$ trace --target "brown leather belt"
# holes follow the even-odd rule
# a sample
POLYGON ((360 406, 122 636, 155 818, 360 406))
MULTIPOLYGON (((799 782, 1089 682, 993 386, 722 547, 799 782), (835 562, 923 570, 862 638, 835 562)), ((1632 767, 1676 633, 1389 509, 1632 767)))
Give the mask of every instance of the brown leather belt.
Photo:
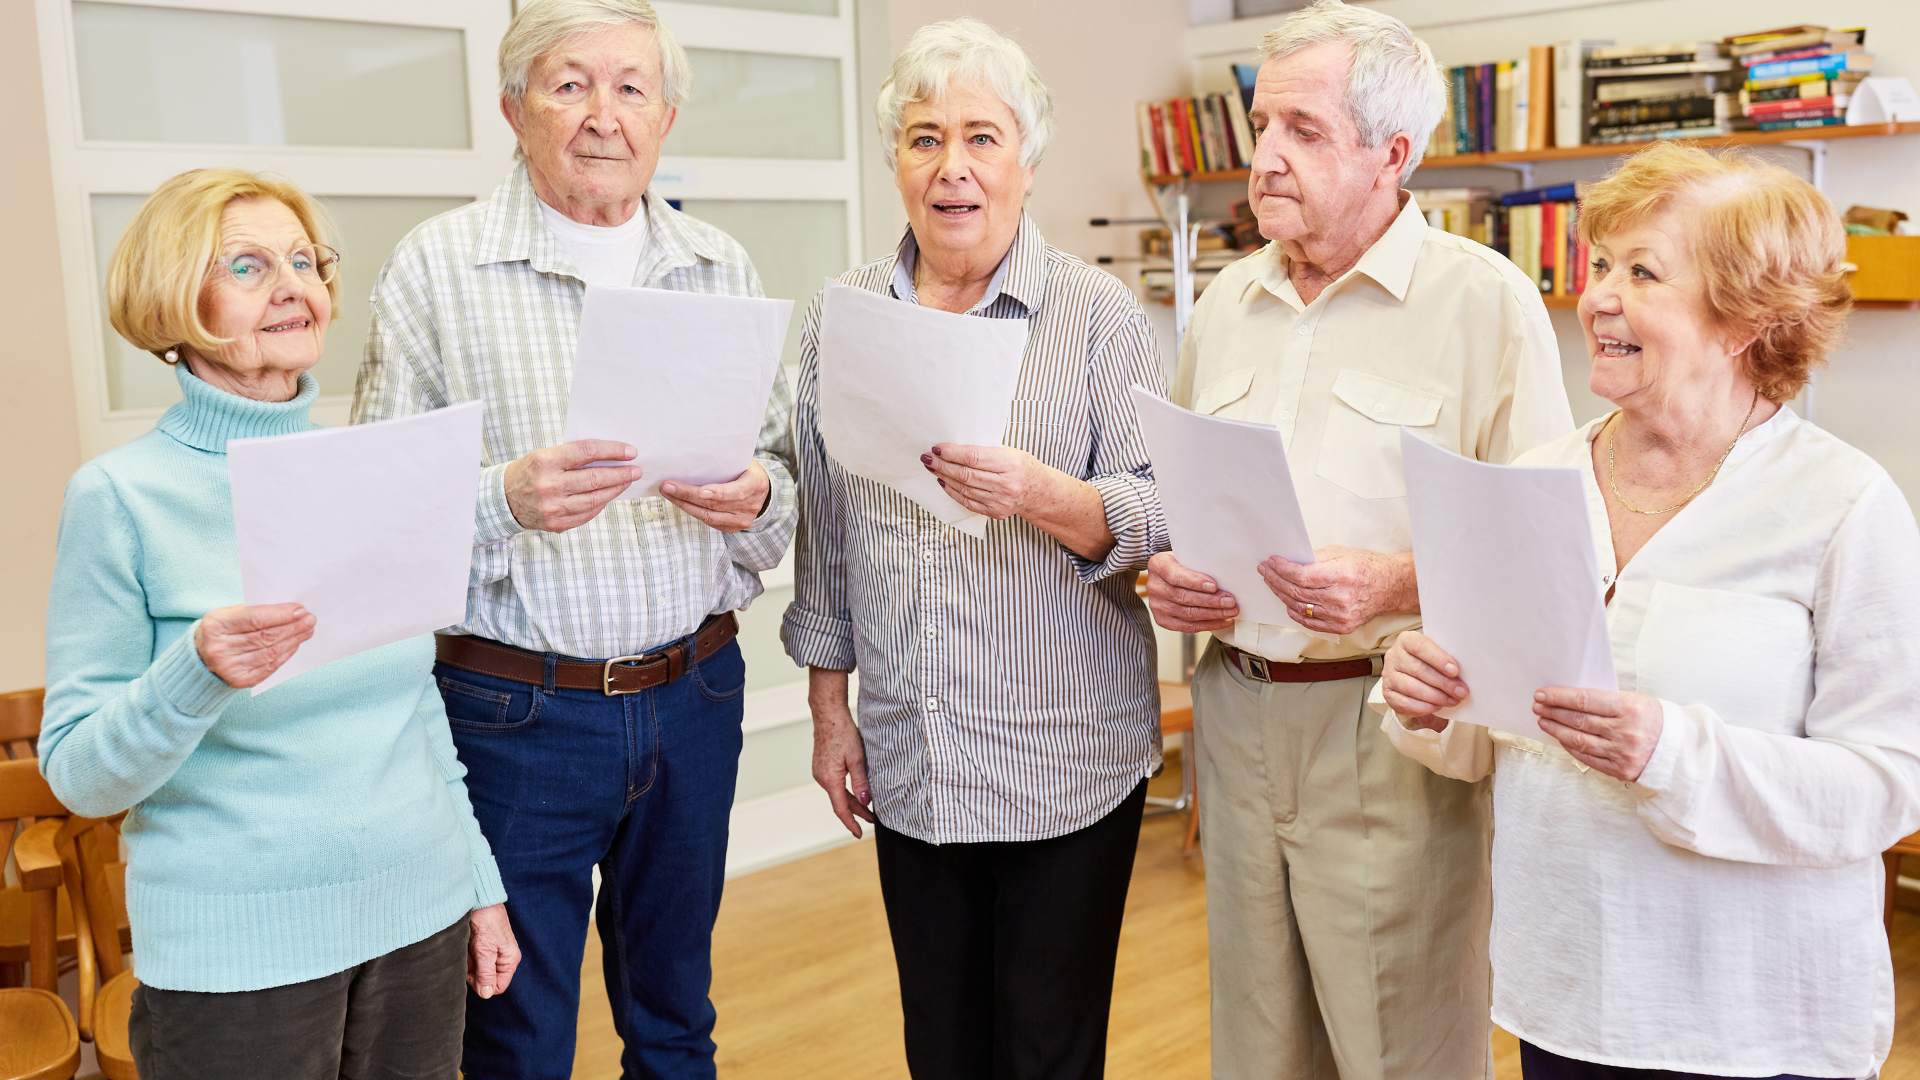
POLYGON ((1222 650, 1228 661, 1250 679, 1270 683, 1302 683, 1343 680, 1378 675, 1377 658, 1365 657, 1339 661, 1312 661, 1289 663, 1271 661, 1221 642, 1222 650))
MULTIPOLYGON (((710 617, 692 637, 691 656, 684 640, 653 653, 613 657, 605 661, 585 662, 560 660, 553 662, 553 685, 559 688, 597 690, 609 696, 629 694, 671 683, 736 637, 739 625, 733 611, 710 617)), ((547 683, 548 662, 544 655, 468 635, 437 635, 437 660, 465 671, 541 686, 547 683)))

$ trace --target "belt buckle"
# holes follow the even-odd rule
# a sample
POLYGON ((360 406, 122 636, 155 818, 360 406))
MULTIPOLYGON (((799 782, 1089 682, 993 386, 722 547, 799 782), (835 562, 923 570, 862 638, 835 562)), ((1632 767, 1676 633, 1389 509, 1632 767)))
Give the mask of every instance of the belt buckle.
POLYGON ((608 696, 618 696, 637 693, 639 689, 626 690, 614 688, 612 681, 612 673, 614 665, 630 662, 644 662, 651 658, 651 654, 636 654, 610 658, 603 663, 603 695, 608 696))
POLYGON ((1241 655, 1247 668, 1247 674, 1258 681, 1267 682, 1272 681, 1267 660, 1263 657, 1247 652, 1242 651, 1241 655))

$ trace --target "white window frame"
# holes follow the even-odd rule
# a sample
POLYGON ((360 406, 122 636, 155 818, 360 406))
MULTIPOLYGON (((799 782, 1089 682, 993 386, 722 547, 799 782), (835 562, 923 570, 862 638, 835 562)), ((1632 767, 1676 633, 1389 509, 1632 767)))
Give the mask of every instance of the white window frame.
MULTIPOLYGON (((106 374, 107 350, 90 201, 94 194, 145 194, 173 175, 194 168, 225 166, 280 173, 317 196, 392 196, 486 198, 511 170, 514 139, 498 108, 496 50, 511 17, 508 0, 112 0, 125 5, 462 30, 466 54, 471 148, 433 149, 112 142, 86 140, 82 123, 71 0, 35 0, 55 194, 55 207, 82 455, 88 459, 148 432, 165 409, 112 409, 106 374)), ((351 395, 321 397, 311 412, 317 423, 345 424, 351 395)), ((384 261, 388 253, 353 253, 355 257, 384 261)))

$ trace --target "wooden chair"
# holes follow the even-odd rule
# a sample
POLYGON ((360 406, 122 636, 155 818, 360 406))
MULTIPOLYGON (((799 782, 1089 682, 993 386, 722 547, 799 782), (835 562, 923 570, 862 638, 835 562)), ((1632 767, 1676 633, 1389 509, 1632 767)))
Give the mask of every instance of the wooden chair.
POLYGON ((1895 906, 1899 862, 1901 855, 1920 855, 1920 833, 1915 833, 1901 840, 1883 854, 1885 869, 1885 892, 1883 917, 1886 928, 1890 934, 1895 906))
MULTIPOLYGON (((8 886, 0 879, 0 987, 25 986, 25 971, 29 958, 29 907, 27 894, 17 885, 8 886)), ((35 758, 42 716, 43 690, 37 689, 0 694, 0 762, 35 758)), ((76 951, 75 932, 63 887, 57 907, 56 950, 60 958, 73 958, 76 951)), ((5 851, 16 832, 23 832, 33 824, 31 816, 14 820, 0 813, 0 864, 5 864, 5 851)))
POLYGON ((109 819, 69 818, 62 824, 54 840, 70 895, 77 897, 83 925, 79 955, 80 1038, 94 1043, 99 1067, 107 1080, 138 1080, 130 1049, 129 1028, 132 994, 138 983, 123 957, 125 865, 119 856, 119 826, 124 813, 109 819))
MULTIPOLYGON (((80 1030, 58 993, 59 966, 56 944, 57 910, 61 905, 63 881, 77 886, 77 865, 71 874, 58 855, 58 838, 66 812, 38 771, 36 760, 30 759, 0 761, 0 820, 35 819, 10 846, 29 911, 29 987, 0 988, 0 1080, 69 1080, 80 1064, 80 1030)), ((64 894, 69 901, 76 894, 71 888, 64 894)))
POLYGON ((1163 735, 1180 734, 1181 740, 1182 794, 1178 799, 1164 802, 1165 809, 1187 813, 1187 822, 1182 847, 1183 854, 1189 854, 1197 848, 1199 827, 1192 694, 1189 684, 1162 681, 1160 685, 1161 697, 1161 726, 1163 735))

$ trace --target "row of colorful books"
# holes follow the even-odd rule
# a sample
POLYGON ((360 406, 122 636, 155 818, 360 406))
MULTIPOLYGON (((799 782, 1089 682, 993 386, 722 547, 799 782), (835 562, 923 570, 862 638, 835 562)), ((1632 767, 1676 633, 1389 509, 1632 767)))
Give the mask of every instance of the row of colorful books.
POLYGON ((1449 68, 1449 107, 1427 148, 1428 157, 1495 151, 1513 152, 1680 137, 1710 137, 1746 130, 1842 124, 1852 89, 1873 67, 1873 55, 1864 49, 1865 30, 1800 25, 1707 41, 1621 46, 1609 41, 1573 40, 1531 48, 1524 59, 1449 68))
POLYGON ((1861 28, 1834 30, 1812 25, 1800 25, 1743 36, 1730 41, 1730 50, 1745 68, 1746 80, 1740 92, 1741 111, 1764 131, 1840 125, 1844 122, 1854 89, 1873 69, 1874 55, 1864 49, 1865 30, 1861 28))
POLYGON ((1567 184, 1494 195, 1489 187, 1414 190, 1410 193, 1431 226, 1474 240, 1504 254, 1548 296, 1576 295, 1585 288, 1587 253, 1574 228, 1582 184, 1567 184))
POLYGON ((1251 164, 1254 142, 1244 106, 1237 96, 1215 93, 1196 98, 1178 98, 1165 101, 1136 103, 1136 113, 1142 171, 1158 175, 1189 174, 1247 168, 1251 164))

